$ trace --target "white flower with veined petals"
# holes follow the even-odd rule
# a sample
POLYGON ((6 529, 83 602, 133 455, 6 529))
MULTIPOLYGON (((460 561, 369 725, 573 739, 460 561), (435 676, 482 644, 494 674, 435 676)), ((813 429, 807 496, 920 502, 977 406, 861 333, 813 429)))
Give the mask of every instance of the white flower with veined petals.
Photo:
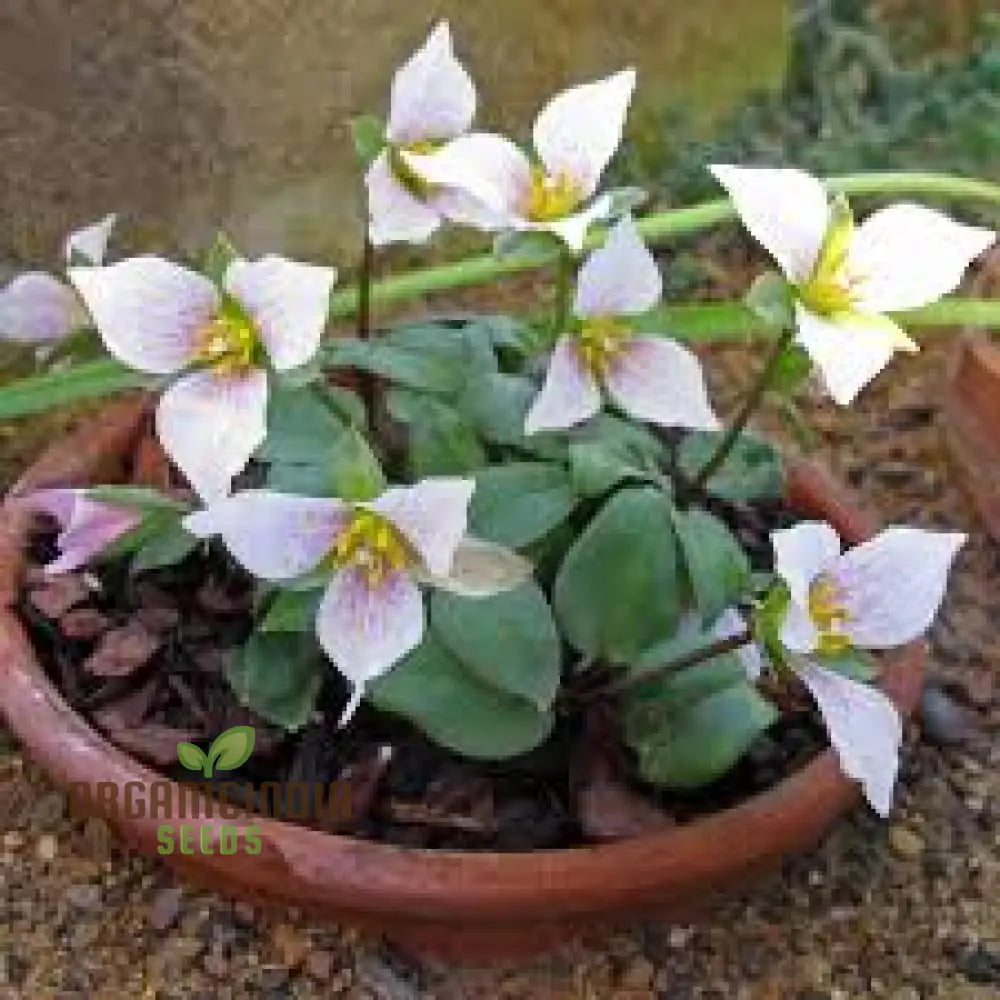
POLYGON ((635 71, 628 68, 605 79, 571 88, 554 97, 540 112, 534 126, 533 139, 539 162, 535 164, 513 143, 499 135, 484 133, 459 138, 434 152, 403 151, 403 161, 428 182, 464 193, 467 197, 444 207, 452 221, 490 230, 540 230, 554 233, 574 251, 581 251, 589 225, 610 215, 614 202, 609 194, 594 199, 600 179, 621 141, 626 114, 635 83, 635 71))
POLYGON ((86 303, 106 348, 125 365, 151 374, 180 375, 163 393, 156 411, 157 432, 163 447, 205 501, 228 493, 232 477, 241 471, 265 435, 268 382, 266 363, 279 372, 306 364, 317 351, 327 318, 330 292, 337 274, 333 269, 268 256, 256 261, 235 260, 224 275, 225 299, 208 278, 158 257, 144 256, 97 268, 72 268, 68 275, 86 303))
POLYGON ((890 527, 863 544, 841 554, 840 538, 830 524, 807 522, 772 533, 776 571, 788 588, 790 599, 780 638, 791 654, 791 664, 816 701, 845 774, 860 782, 872 807, 884 817, 890 811, 903 728, 895 705, 880 691, 822 666, 822 654, 836 654, 852 648, 883 649, 903 645, 926 632, 943 599, 949 569, 966 536, 960 533, 927 531, 908 527, 890 527))
POLYGON ((200 538, 219 534, 237 561, 255 576, 274 581, 290 580, 324 565, 333 571, 317 613, 316 630, 321 646, 351 685, 352 695, 341 721, 346 722, 357 708, 367 684, 383 674, 421 642, 425 625, 420 583, 446 588, 467 596, 486 596, 518 585, 530 575, 531 568, 521 557, 493 545, 465 538, 474 480, 443 477, 426 479, 410 487, 392 487, 370 502, 350 503, 334 498, 310 498, 265 491, 248 491, 227 497, 184 519, 183 527, 200 538), (468 541, 472 543, 471 559, 462 559, 468 541))
POLYGON ((447 22, 441 22, 433 30, 425 43, 396 73, 391 90, 389 117, 386 130, 386 146, 371 165, 366 175, 370 237, 375 246, 400 241, 418 243, 426 241, 440 226, 448 193, 433 188, 401 158, 405 151, 429 151, 468 132, 475 116, 476 92, 470 76, 454 55, 451 33, 447 22))
POLYGON ((659 336, 640 336, 631 331, 628 318, 651 310, 662 298, 662 278, 652 255, 642 241, 631 218, 624 219, 611 230, 604 246, 592 253, 580 270, 573 311, 582 322, 576 331, 564 333, 556 343, 543 388, 526 416, 525 433, 568 428, 596 414, 602 405, 602 388, 613 402, 633 418, 655 424, 705 430, 713 430, 719 425, 710 405, 699 361, 692 353, 675 342, 659 336))
POLYGON ((797 340, 815 362, 834 401, 846 405, 886 366, 896 350, 914 352, 919 347, 888 314, 929 304, 956 288, 971 261, 996 241, 993 231, 959 224, 940 213, 916 204, 900 203, 878 210, 856 228, 845 200, 831 202, 821 182, 801 170, 716 165, 710 168, 717 180, 725 187, 749 232, 773 257, 796 292, 797 340))
MULTIPOLYGON (((16 277, 0 291, 0 338, 28 344, 50 344, 63 339, 88 323, 88 316, 78 296, 68 284, 53 275, 37 270, 16 277)), ((66 264, 84 261, 92 265, 100 265, 103 261, 110 235, 116 221, 116 215, 111 214, 98 222, 70 234, 64 242, 63 253, 66 264)))
POLYGON ((44 567, 47 573, 54 574, 68 572, 79 568, 117 539, 140 524, 142 517, 138 511, 91 499, 85 490, 69 488, 52 488, 13 498, 8 502, 16 508, 49 515, 57 521, 61 530, 56 539, 59 556, 44 567))

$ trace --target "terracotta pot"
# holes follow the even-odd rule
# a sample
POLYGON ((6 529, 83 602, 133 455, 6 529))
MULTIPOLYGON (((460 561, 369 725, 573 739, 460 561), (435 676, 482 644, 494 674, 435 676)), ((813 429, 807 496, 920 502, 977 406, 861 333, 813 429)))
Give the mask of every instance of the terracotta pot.
MULTIPOLYGON (((785 856, 812 848, 840 815, 860 802, 858 787, 842 775, 832 752, 826 752, 774 788, 730 809, 666 831, 606 845, 518 854, 414 850, 327 834, 292 824, 242 815, 233 825, 258 825, 264 847, 259 856, 175 853, 164 859, 190 877, 231 896, 291 905, 384 935, 411 951, 457 961, 485 960, 543 951, 576 936, 605 931, 630 920, 655 915, 686 923, 705 911, 715 896, 743 885, 752 876, 776 868, 785 856)), ((60 783, 151 782, 162 777, 107 741, 67 704, 41 668, 16 612, 0 610, 0 707, 29 754, 60 783)), ((59 443, 20 480, 14 493, 48 485, 86 482, 97 467, 121 466, 140 419, 135 404, 110 408, 102 420, 59 443)), ((851 543, 867 538, 877 526, 846 493, 814 465, 795 465, 788 476, 788 500, 804 514, 830 520, 851 543)), ((926 652, 919 642, 886 661, 885 688, 903 712, 910 714, 920 694, 926 652)), ((10 598, 22 571, 25 521, 7 506, 0 515, 0 588, 10 598)), ((111 820, 126 841, 141 850, 155 853, 158 821, 147 817, 111 820)), ((170 784, 175 817, 181 786, 170 784)), ((223 820, 201 821, 219 828, 223 820)))
POLYGON ((946 393, 943 411, 943 427, 950 458, 958 481, 972 503, 990 535, 1000 542, 1000 345, 981 332, 967 332, 959 346, 958 357, 946 393))

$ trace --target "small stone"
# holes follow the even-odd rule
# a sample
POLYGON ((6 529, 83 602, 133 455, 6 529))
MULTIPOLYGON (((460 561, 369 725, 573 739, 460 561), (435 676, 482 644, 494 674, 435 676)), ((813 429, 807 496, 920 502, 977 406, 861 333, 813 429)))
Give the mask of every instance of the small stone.
POLYGON ((283 964, 290 969, 298 968, 303 962, 309 949, 309 942, 308 937, 295 927, 289 924, 281 923, 274 929, 273 940, 277 951, 283 964))
POLYGON ((122 677, 133 673, 148 662, 161 646, 163 641, 161 636, 155 635, 140 624, 136 623, 111 630, 104 635, 97 647, 83 664, 85 670, 92 675, 102 677, 122 677))
POLYGON ((686 926, 672 926, 669 931, 668 940, 669 947, 675 950, 680 950, 686 948, 690 943, 693 937, 694 932, 692 927, 686 926))
POLYGON ((91 591, 81 574, 70 573, 46 578, 45 582, 31 590, 28 596, 29 601, 41 614, 50 619, 57 620, 76 605, 90 598, 91 591))
POLYGON ((66 897, 72 907, 83 912, 96 912, 102 905, 102 894, 99 886, 91 883, 79 885, 73 885, 67 890, 66 897))
POLYGON ((182 896, 182 888, 178 886, 169 886, 159 891, 154 898, 150 911, 150 924, 156 931, 164 931, 171 927, 176 921, 179 914, 182 896))
POLYGON ((252 927, 256 922, 256 912, 253 905, 244 901, 239 901, 234 904, 233 909, 233 916, 236 923, 241 926, 246 927, 252 927))
POLYGON ((983 944, 980 944, 964 954, 959 961, 959 971, 971 982, 977 984, 991 984, 1000 983, 1000 949, 983 944))
POLYGON ((992 705, 995 695, 995 680, 991 672, 980 670, 964 678, 961 684, 962 689, 969 703, 975 708, 986 709, 992 705))
POLYGON ((230 973, 230 962, 221 949, 213 947, 211 951, 205 955, 202 963, 206 973, 216 979, 225 979, 229 977, 230 973))
POLYGON ((88 641, 94 640, 104 633, 110 626, 110 622, 107 616, 96 608, 81 607, 70 610, 59 618, 59 629, 65 637, 73 640, 88 641))
POLYGON ((924 849, 924 840, 916 833, 907 827, 903 826, 894 826, 889 829, 888 837, 891 849, 899 857, 910 860, 914 859, 920 856, 924 849))
POLYGON ((637 955, 629 964, 620 976, 620 984, 622 988, 632 991, 649 990, 655 977, 655 967, 649 959, 642 955, 637 955))
POLYGON ((924 736, 930 742, 939 746, 947 746, 963 744, 969 740, 974 731, 967 711, 939 687, 929 685, 924 690, 921 701, 921 716, 924 736))
POLYGON ((3 843, 5 849, 9 851, 16 851, 23 845, 25 837, 20 831, 8 831, 4 836, 3 843))
POLYGON ((57 838, 49 833, 39 838, 36 848, 37 857, 41 860, 47 862, 51 862, 56 856, 58 852, 58 845, 57 838))
POLYGON ((310 952, 306 959, 305 968, 308 975, 319 982, 325 982, 329 980, 333 971, 335 957, 333 953, 327 950, 319 949, 310 952))

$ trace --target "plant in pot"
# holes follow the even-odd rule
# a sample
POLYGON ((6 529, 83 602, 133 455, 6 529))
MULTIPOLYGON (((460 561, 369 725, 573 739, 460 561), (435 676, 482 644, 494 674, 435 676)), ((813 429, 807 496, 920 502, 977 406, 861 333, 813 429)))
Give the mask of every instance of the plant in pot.
MULTIPOLYGON (((570 934, 650 911, 690 916, 708 895, 813 842, 860 791, 880 815, 890 812, 903 729, 922 677, 920 637, 932 622, 963 535, 897 526, 878 531, 829 478, 746 431, 767 398, 791 402, 812 373, 838 405, 848 405, 897 353, 917 349, 904 327, 947 323, 968 304, 944 298, 995 235, 905 201, 856 221, 846 196, 901 192, 1000 203, 993 185, 944 175, 870 174, 822 182, 794 168, 715 166, 727 198, 634 220, 635 191, 600 192, 600 178, 620 139, 635 78, 630 69, 557 95, 536 118, 531 158, 504 137, 471 131, 476 92, 443 24, 396 74, 387 124, 357 123, 371 219, 357 289, 334 292, 335 270, 272 256, 246 261, 222 238, 192 267, 153 256, 71 266, 58 303, 87 311, 86 329, 60 344, 45 371, 0 390, 0 414, 9 417, 141 386, 151 395, 113 407, 31 468, 6 500, 1 579, 12 607, 0 622, 4 713, 29 750, 134 842, 227 891, 319 908, 423 949, 462 958, 541 948, 570 934), (646 242, 707 228, 736 214, 776 262, 738 303, 662 303, 662 273, 646 242), (526 319, 485 314, 377 325, 378 304, 533 267, 554 271, 554 295, 526 319), (760 332, 763 359, 732 416, 716 415, 698 358, 679 336, 760 332), (447 224, 497 233, 493 255, 373 282, 376 247, 393 241, 422 242, 447 224), (323 337, 332 317, 356 316, 355 336, 323 337), (192 786, 198 812, 183 812, 192 786)), ((42 298, 22 309, 26 330, 52 303, 42 298)))

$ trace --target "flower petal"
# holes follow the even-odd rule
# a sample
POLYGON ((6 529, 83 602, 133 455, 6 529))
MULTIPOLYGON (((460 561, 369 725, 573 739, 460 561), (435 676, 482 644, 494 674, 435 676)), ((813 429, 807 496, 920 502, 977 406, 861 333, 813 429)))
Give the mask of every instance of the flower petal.
POLYGON ((886 317, 851 313, 834 319, 821 318, 798 303, 796 309, 797 328, 796 341, 803 346, 818 369, 826 389, 839 405, 849 405, 861 390, 887 365, 896 351, 915 352, 918 347, 901 328, 886 317))
POLYGON ((516 223, 530 190, 530 163, 522 151, 505 137, 491 133, 472 133, 455 139, 430 154, 419 154, 401 150, 400 155, 408 167, 429 184, 462 192, 481 204, 481 212, 495 220, 495 228, 501 228, 516 223))
POLYGON ((242 376, 224 376, 205 370, 186 375, 167 389, 161 398, 156 413, 157 433, 164 448, 203 500, 207 502, 228 494, 233 476, 242 471, 253 452, 264 439, 266 431, 267 378, 265 371, 253 370, 242 376))
POLYGON ((44 568, 49 573, 62 573, 79 568, 118 538, 139 525, 142 519, 140 512, 90 500, 86 497, 79 497, 73 509, 69 524, 57 538, 57 546, 60 552, 59 557, 44 568))
POLYGON ((190 361, 195 332, 211 319, 218 305, 218 296, 211 280, 156 256, 143 256, 102 267, 71 268, 67 275, 80 293, 108 350, 122 362, 141 371, 162 374, 178 371, 190 361))
POLYGON ((653 256, 641 238, 631 217, 625 217, 610 231, 603 246, 592 253, 579 271, 574 309, 576 316, 617 316, 638 314, 648 311, 658 304, 662 296, 662 277, 653 256))
POLYGON ((750 233, 774 258, 786 276, 794 282, 804 282, 813 270, 830 221, 830 209, 826 192, 819 180, 801 170, 788 168, 743 167, 732 165, 713 165, 709 167, 713 175, 727 191, 744 225, 750 233))
POLYGON ((454 54, 449 24, 443 20, 435 27, 422 47, 397 71, 392 84, 387 137, 393 143, 405 144, 428 140, 440 140, 450 138, 468 130, 475 116, 476 92, 472 79, 454 54))
POLYGON ((547 232, 551 232, 561 239, 571 251, 577 254, 582 253, 589 229, 594 223, 607 218, 611 213, 614 206, 613 196, 605 194, 600 196, 584 209, 572 215, 541 222, 528 222, 520 220, 515 224, 516 228, 547 232))
POLYGON ((515 588, 530 578, 533 571, 532 564, 511 549, 482 539, 466 537, 459 544, 455 552, 450 571, 447 576, 428 575, 421 582, 465 597, 476 598, 486 597, 515 588))
POLYGON ((574 337, 567 334, 558 339, 551 357, 544 384, 527 414, 525 422, 525 434, 529 435, 548 430, 562 430, 578 424, 600 411, 602 401, 599 386, 579 357, 574 337))
POLYGON ((844 629, 857 646, 876 649, 897 646, 917 638, 927 630, 942 602, 950 568, 967 536, 958 532, 937 532, 908 527, 890 527, 874 538, 846 552, 839 560, 834 571, 835 577, 846 597, 849 619, 844 629))
POLYGON ((794 653, 805 654, 814 652, 818 647, 820 640, 819 632, 815 623, 806 609, 798 603, 790 602, 781 629, 780 638, 782 645, 788 650, 794 653))
POLYGON ((781 529, 771 533, 771 540, 774 553, 775 572, 784 580, 789 589, 793 603, 802 608, 807 608, 810 584, 821 574, 833 568, 841 554, 841 541, 835 529, 825 522, 805 521, 786 529, 781 529))
POLYGON ((706 430, 718 429, 719 422, 712 409, 699 360, 693 353, 675 342, 665 338, 636 336, 629 339, 617 356, 613 358, 605 376, 606 387, 616 403, 633 418, 662 426, 706 430))
POLYGON ((441 220, 438 212, 431 206, 419 200, 401 184, 391 169, 388 152, 383 151, 370 166, 365 178, 369 220, 369 235, 374 245, 380 246, 395 242, 423 243, 439 228, 441 220))
POLYGON ((422 480, 412 486, 390 488, 373 501, 365 505, 393 523, 416 549, 428 571, 435 576, 446 576, 451 569, 456 550, 467 530, 469 505, 475 489, 475 480, 470 478, 435 477, 422 480))
POLYGON ((28 512, 45 514, 53 518, 64 528, 70 524, 77 505, 86 495, 85 490, 76 488, 53 488, 36 491, 32 493, 11 497, 8 501, 12 506, 28 512))
POLYGON ((72 232, 66 239, 63 248, 64 258, 67 263, 72 263, 74 255, 81 257, 93 265, 101 265, 104 260, 110 236, 117 221, 117 214, 113 213, 107 215, 99 221, 91 225, 72 232))
POLYGON ((902 740, 902 725, 898 712, 892 702, 877 689, 851 680, 835 672, 811 663, 805 663, 798 668, 799 675, 818 705, 844 773, 861 784, 866 798, 874 810, 884 818, 891 810, 893 791, 899 768, 899 751, 902 740))
POLYGON ((16 277, 0 291, 0 339, 33 344, 49 343, 61 340, 75 330, 87 324, 88 318, 78 297, 71 287, 52 276, 41 272, 30 272, 16 277))
POLYGON ((419 588, 406 573, 389 574, 375 589, 369 588, 364 571, 357 568, 346 568, 334 577, 321 600, 317 615, 317 633, 321 646, 352 687, 353 696, 342 723, 349 717, 367 683, 386 672, 421 642, 425 626, 423 603, 419 588))
POLYGON ((330 293, 337 276, 336 269, 291 261, 278 256, 270 255, 253 262, 238 259, 228 269, 225 276, 225 287, 250 314, 264 343, 274 368, 279 371, 291 369, 307 363, 317 351, 328 316, 330 293))
POLYGON ((620 144, 629 103, 635 84, 635 71, 630 68, 603 79, 571 88, 553 97, 539 114, 534 125, 533 142, 540 159, 550 174, 569 176, 579 185, 583 197, 588 198, 595 192, 602 174, 620 144))
POLYGON ((858 227, 850 247, 848 261, 849 272, 858 278, 859 310, 878 313, 914 308, 933 302, 958 286, 971 262, 995 242, 996 234, 991 230, 963 225, 941 213, 920 205, 900 203, 876 211, 858 227))
POLYGON ((311 571, 332 549, 337 536, 350 518, 349 506, 337 499, 304 497, 263 490, 250 490, 215 500, 205 509, 189 515, 182 520, 183 527, 193 535, 203 538, 219 535, 235 559, 254 576, 269 580, 288 580, 311 571))
MULTIPOLYGON (((754 642, 750 642, 735 649, 735 655, 745 670, 747 678, 751 681, 756 681, 762 675, 765 664, 765 657, 762 649, 754 642)), ((747 623, 742 614, 736 608, 727 608, 721 614, 712 628, 712 632, 717 639, 725 639, 737 636, 747 631, 747 623)))

